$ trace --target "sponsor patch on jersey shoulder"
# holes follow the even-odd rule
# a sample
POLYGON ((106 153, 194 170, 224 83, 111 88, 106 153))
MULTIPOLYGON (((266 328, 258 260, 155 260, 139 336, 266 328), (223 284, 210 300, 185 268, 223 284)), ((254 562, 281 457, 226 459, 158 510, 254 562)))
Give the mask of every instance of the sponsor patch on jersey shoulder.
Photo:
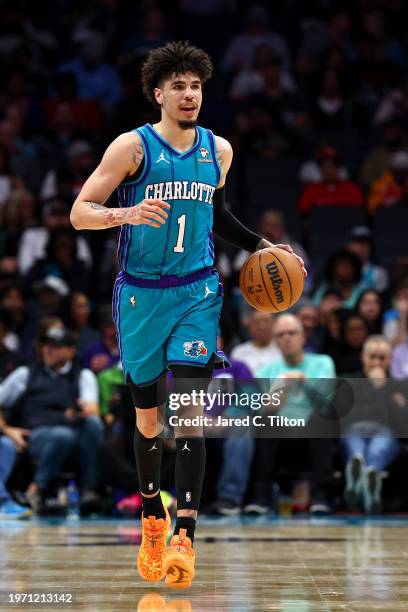
POLYGON ((213 160, 209 157, 210 155, 209 151, 205 147, 201 147, 199 150, 201 157, 199 155, 198 160, 199 162, 208 163, 212 163, 213 160))
POLYGON ((184 354, 191 357, 196 358, 202 356, 207 356, 208 352, 207 348, 202 340, 194 340, 190 342, 186 342, 183 344, 184 354))

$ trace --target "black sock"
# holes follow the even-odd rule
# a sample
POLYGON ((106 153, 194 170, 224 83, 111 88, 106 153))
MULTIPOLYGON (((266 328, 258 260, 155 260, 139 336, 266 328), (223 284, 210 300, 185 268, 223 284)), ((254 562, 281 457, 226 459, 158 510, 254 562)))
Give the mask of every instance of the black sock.
POLYGON ((205 442, 203 437, 181 437, 176 439, 176 446, 177 450, 175 470, 175 479, 177 499, 177 509, 198 510, 200 502, 203 481, 204 477, 206 453, 205 442))
POLYGON ((186 529, 187 535, 191 540, 192 544, 194 541, 194 536, 196 525, 196 519, 189 517, 177 517, 176 521, 176 525, 174 531, 174 535, 179 534, 180 529, 186 529))
POLYGON ((142 501, 144 518, 155 515, 156 519, 161 518, 165 518, 165 512, 159 491, 154 497, 146 497, 142 495, 142 501))
POLYGON ((156 516, 156 518, 165 518, 165 511, 159 494, 150 498, 144 496, 151 495, 160 490, 160 476, 163 446, 161 437, 148 438, 144 437, 136 426, 134 437, 134 449, 138 473, 139 487, 142 494, 143 511, 145 516, 156 516))

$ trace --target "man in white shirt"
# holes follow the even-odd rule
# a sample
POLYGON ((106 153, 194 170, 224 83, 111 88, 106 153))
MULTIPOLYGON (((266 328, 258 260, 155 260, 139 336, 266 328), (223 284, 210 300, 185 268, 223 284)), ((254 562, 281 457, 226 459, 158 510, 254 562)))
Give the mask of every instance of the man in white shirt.
MULTIPOLYGON (((70 213, 70 206, 62 199, 56 198, 48 204, 44 206, 41 227, 28 228, 23 233, 19 244, 18 259, 18 268, 21 275, 26 274, 30 268, 38 260, 45 256, 48 241, 51 232, 56 229, 63 227, 70 227, 69 215, 70 213)), ((90 268, 92 264, 92 255, 88 243, 81 235, 78 239, 78 258, 83 261, 90 268)))
POLYGON ((245 321, 249 332, 250 340, 236 346, 231 352, 232 359, 243 362, 250 370, 254 376, 259 369, 263 366, 274 362, 282 357, 281 353, 273 339, 273 328, 274 322, 272 314, 264 313, 256 310, 252 310, 245 321))

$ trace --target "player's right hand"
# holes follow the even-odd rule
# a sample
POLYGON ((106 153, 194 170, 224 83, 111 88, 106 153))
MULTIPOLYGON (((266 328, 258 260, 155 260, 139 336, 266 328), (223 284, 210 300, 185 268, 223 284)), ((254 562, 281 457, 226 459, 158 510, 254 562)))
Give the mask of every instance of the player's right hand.
POLYGON ((144 199, 144 200, 130 209, 128 209, 130 212, 129 217, 127 221, 129 224, 136 225, 144 224, 159 228, 161 225, 165 224, 168 217, 166 210, 171 208, 169 204, 159 199, 144 199))

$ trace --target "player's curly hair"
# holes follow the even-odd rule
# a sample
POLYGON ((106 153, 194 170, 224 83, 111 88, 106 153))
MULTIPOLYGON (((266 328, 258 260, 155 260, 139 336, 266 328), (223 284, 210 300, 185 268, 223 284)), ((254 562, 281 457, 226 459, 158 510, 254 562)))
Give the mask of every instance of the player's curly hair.
POLYGON ((154 88, 159 87, 162 82, 172 76, 172 74, 180 74, 188 72, 192 72, 198 76, 203 84, 212 76, 213 66, 209 55, 203 50, 191 45, 188 41, 179 41, 177 42, 171 42, 162 47, 157 48, 150 51, 146 60, 142 66, 141 75, 141 79, 143 92, 147 98, 154 106, 159 107, 154 96, 154 88))

